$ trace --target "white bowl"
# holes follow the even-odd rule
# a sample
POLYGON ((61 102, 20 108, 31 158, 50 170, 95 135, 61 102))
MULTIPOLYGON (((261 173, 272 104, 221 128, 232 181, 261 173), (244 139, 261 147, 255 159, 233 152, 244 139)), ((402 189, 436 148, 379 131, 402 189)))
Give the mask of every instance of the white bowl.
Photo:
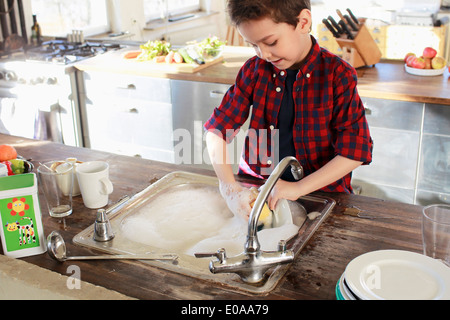
POLYGON ((414 75, 423 76, 435 76, 442 75, 447 67, 447 66, 441 69, 419 69, 410 67, 405 64, 405 68, 406 72, 414 75))

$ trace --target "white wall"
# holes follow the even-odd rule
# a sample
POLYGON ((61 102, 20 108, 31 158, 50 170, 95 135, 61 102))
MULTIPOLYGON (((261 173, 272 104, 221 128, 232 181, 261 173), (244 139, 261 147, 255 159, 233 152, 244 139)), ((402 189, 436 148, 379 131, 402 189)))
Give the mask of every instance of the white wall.
POLYGON ((161 38, 167 33, 169 41, 175 44, 183 44, 187 41, 205 38, 210 35, 216 35, 223 39, 226 37, 226 32, 225 1, 221 0, 202 0, 201 4, 203 9, 210 6, 211 11, 217 12, 217 14, 207 15, 205 17, 183 22, 173 23, 167 27, 161 27, 153 29, 146 28, 146 23, 143 10, 143 0, 108 0, 111 4, 112 11, 110 12, 112 32, 117 32, 128 31, 131 35, 128 39, 139 41, 147 41, 161 38))

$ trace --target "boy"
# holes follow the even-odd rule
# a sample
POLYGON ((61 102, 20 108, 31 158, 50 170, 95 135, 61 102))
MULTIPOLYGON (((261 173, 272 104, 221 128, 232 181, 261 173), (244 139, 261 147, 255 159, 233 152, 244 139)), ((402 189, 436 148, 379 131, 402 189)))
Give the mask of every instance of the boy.
POLYGON ((226 144, 234 137, 229 134, 230 130, 237 130, 246 120, 252 107, 250 127, 238 173, 261 178, 268 178, 267 168, 277 164, 272 162, 276 157, 295 156, 304 169, 305 177, 297 182, 291 177, 288 169, 273 189, 268 199, 269 207, 273 210, 279 198, 294 200, 316 190, 351 193, 351 172, 362 164, 369 164, 372 159, 372 143, 363 105, 356 89, 357 76, 354 68, 335 55, 319 47, 317 42, 310 34, 312 20, 309 0, 228 0, 228 9, 231 19, 246 42, 253 46, 257 55, 247 61, 241 69, 234 84, 225 95, 222 102, 205 125, 207 146, 214 169, 220 181, 220 190, 233 213, 247 218, 251 210, 250 204, 255 198, 254 193, 240 185, 235 179, 226 154, 226 144), (270 134, 277 130, 279 142, 272 143, 270 134), (267 145, 263 147, 261 134, 267 132, 267 145), (268 157, 255 156, 266 152, 268 157), (280 149, 275 152, 273 145, 280 149))

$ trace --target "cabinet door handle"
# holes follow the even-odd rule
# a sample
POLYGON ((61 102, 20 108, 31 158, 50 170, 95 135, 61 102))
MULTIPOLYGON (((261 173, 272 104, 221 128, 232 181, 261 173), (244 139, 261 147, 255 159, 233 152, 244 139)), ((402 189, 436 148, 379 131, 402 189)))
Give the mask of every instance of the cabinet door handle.
POLYGON ((127 86, 121 87, 122 86, 117 87, 118 89, 125 90, 136 90, 136 85, 132 84, 128 84, 127 86))
POLYGON ((138 114, 139 112, 137 108, 132 108, 127 112, 134 114, 138 114))
POLYGON ((225 93, 221 91, 215 90, 211 91, 210 92, 210 96, 211 98, 222 99, 224 97, 225 93))

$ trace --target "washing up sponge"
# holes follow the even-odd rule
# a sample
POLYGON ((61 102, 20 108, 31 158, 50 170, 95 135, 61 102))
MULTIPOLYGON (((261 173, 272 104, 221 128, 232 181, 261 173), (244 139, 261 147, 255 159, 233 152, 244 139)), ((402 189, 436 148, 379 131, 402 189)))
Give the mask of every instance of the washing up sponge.
MULTIPOLYGON (((258 222, 258 231, 259 231, 266 228, 270 228, 272 227, 273 217, 273 213, 269 208, 267 203, 265 203, 261 212, 258 222)), ((258 195, 258 191, 257 190, 252 188, 252 190, 255 194, 256 196, 258 195)), ((255 201, 254 201, 250 204, 252 208, 253 206, 255 201)))
POLYGON ((272 226, 273 217, 273 213, 269 208, 267 204, 268 203, 265 203, 259 218, 258 222, 258 226, 262 226, 262 229, 269 228, 272 226))

